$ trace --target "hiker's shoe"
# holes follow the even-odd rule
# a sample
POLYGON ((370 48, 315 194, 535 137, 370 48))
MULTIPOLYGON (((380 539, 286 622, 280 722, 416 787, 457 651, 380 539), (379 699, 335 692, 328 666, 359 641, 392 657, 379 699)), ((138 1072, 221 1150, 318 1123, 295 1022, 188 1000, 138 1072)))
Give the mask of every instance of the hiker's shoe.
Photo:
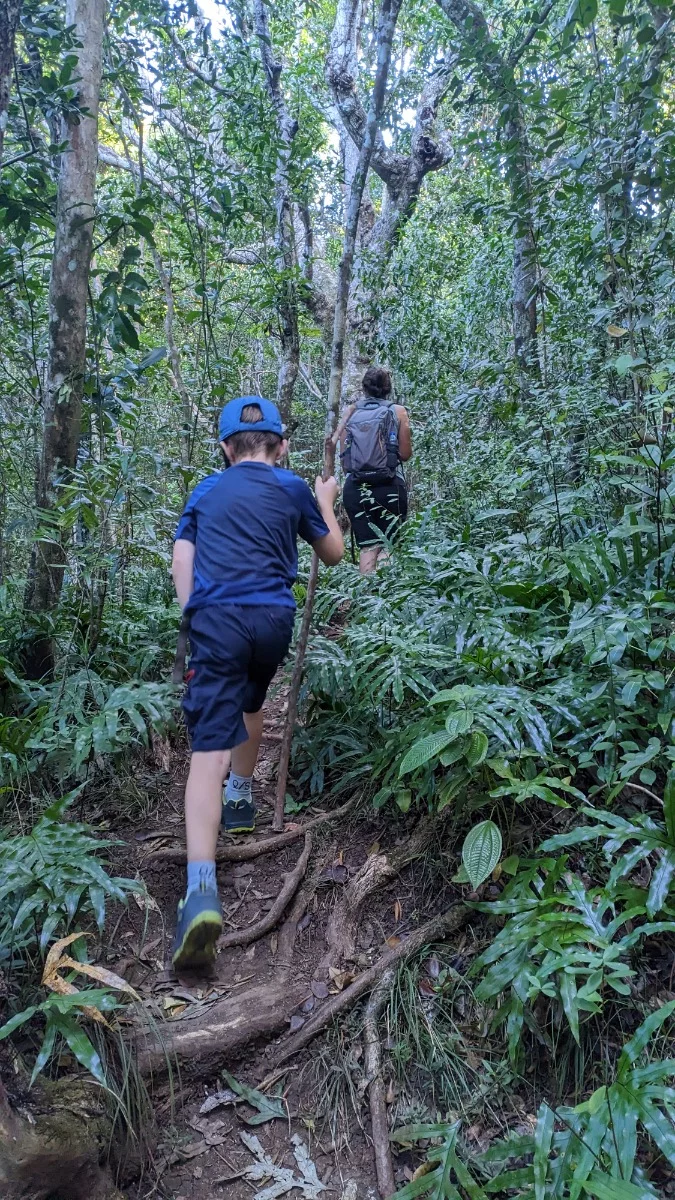
POLYGON ((172 964, 177 971, 210 967, 215 960, 216 942, 222 930, 222 911, 217 892, 203 887, 189 893, 184 900, 179 901, 177 925, 172 956, 172 964))
POLYGON ((253 832, 255 828, 255 808, 251 798, 229 799, 224 797, 222 806, 221 825, 225 832, 233 834, 238 833, 253 832))

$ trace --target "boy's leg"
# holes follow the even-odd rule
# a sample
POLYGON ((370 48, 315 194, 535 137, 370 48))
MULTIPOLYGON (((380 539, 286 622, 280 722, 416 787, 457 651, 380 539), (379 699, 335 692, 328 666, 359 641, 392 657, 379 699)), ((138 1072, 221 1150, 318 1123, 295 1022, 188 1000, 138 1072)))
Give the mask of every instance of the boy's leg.
POLYGON ((231 747, 246 739, 246 732, 242 718, 243 700, 247 684, 250 647, 248 638, 235 611, 212 608, 193 614, 191 625, 191 678, 184 701, 184 710, 193 748, 185 796, 186 830, 188 864, 186 897, 180 902, 172 961, 177 970, 207 966, 214 962, 217 940, 222 928, 222 914, 217 890, 215 857, 221 810, 222 784, 231 760, 231 747))
POLYGON ((222 786, 230 766, 231 750, 219 751, 195 751, 192 755, 185 795, 185 814, 188 863, 215 860, 218 833, 220 825, 222 786))
POLYGON ((263 732, 263 712, 262 707, 259 711, 251 713, 244 711, 243 718, 249 738, 232 750, 232 770, 227 781, 222 801, 221 821, 224 829, 230 833, 252 832, 255 827, 255 809, 252 796, 252 781, 263 732))
POLYGON ((248 740, 235 748, 232 753, 232 772, 239 776, 252 776, 255 768, 263 733, 264 713, 262 707, 258 712, 250 713, 244 712, 243 716, 248 734, 248 740))
POLYGON ((253 830, 255 823, 255 812, 251 792, 251 785, 263 731, 263 707, 268 689, 277 670, 287 655, 293 633, 294 611, 288 608, 271 606, 267 608, 251 608, 247 614, 253 651, 243 705, 243 718, 250 738, 233 749, 232 772, 228 781, 223 806, 223 827, 230 832, 253 830))

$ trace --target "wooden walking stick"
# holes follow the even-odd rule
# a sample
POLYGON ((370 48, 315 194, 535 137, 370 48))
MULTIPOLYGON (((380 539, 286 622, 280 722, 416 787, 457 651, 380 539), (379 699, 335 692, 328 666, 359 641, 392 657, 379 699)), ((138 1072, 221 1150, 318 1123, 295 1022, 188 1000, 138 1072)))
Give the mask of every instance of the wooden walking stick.
MULTIPOLYGON (((331 366, 325 431, 323 473, 324 481, 333 474, 335 465, 335 446, 332 437, 338 422, 343 373, 348 301, 362 198, 383 107, 394 32, 402 0, 382 0, 378 30, 377 69, 365 130, 351 186, 345 226, 343 250, 339 271, 332 343, 331 366)), ((318 579, 319 563, 317 556, 313 554, 290 688, 285 726, 281 745, 275 802, 273 828, 277 833, 283 831, 286 788, 291 747, 297 712, 299 692, 308 640, 318 579)))

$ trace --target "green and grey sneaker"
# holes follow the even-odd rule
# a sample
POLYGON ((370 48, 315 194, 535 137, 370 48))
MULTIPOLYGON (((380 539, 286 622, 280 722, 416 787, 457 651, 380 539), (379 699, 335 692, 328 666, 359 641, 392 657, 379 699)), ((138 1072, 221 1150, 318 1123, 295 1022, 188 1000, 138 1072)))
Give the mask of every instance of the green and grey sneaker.
POLYGON ((177 925, 172 956, 173 967, 178 971, 211 967, 215 959, 217 940, 222 930, 222 912, 220 902, 216 892, 202 886, 198 889, 190 892, 184 900, 179 901, 177 925))
POLYGON ((224 831, 231 834, 238 833, 253 832, 255 828, 255 806, 250 798, 231 799, 224 797, 222 806, 221 825, 224 831))

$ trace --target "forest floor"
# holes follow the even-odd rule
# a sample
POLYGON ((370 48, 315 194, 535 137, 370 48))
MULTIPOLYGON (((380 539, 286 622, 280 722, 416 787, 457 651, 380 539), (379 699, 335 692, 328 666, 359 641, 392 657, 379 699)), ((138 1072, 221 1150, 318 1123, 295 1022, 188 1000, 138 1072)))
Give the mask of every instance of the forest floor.
MULTIPOLYGON (((328 969, 326 936, 331 914, 345 886, 387 839, 382 818, 364 811, 317 829, 307 875, 313 870, 316 886, 309 889, 307 909, 298 924, 292 959, 294 997, 301 982, 300 1002, 293 1005, 280 1038, 255 1039, 226 1061, 228 1071, 239 1081, 280 1099, 285 1118, 249 1126, 257 1110, 246 1104, 205 1105, 214 1094, 229 1087, 217 1065, 174 1075, 171 1088, 159 1086, 153 1101, 158 1134, 151 1165, 126 1195, 135 1200, 155 1195, 190 1200, 250 1200, 254 1195, 316 1197, 320 1190, 305 1180, 305 1188, 265 1191, 271 1181, 251 1183, 243 1174, 256 1160, 242 1138, 256 1136, 266 1158, 302 1176, 296 1157, 300 1138, 328 1195, 344 1200, 377 1200, 361 1045, 344 1044, 355 1035, 336 1027, 334 1034, 351 1065, 351 1079, 336 1079, 330 1048, 317 1054, 318 1040, 275 1070, 274 1061, 285 1040, 357 975, 448 900, 436 889, 432 900, 420 894, 419 878, 409 868, 377 890, 359 926, 351 974, 328 969), (362 1100, 363 1114, 332 1099, 345 1087, 362 1100)), ((183 846, 183 789, 188 761, 186 748, 154 747, 164 766, 162 786, 138 808, 144 790, 140 778, 132 787, 137 796, 123 826, 113 830, 122 840, 115 865, 120 874, 142 877, 148 896, 110 913, 106 951, 99 960, 133 985, 161 1034, 200 1018, 218 1002, 259 985, 273 985, 280 926, 247 947, 220 950, 211 976, 176 975, 169 965, 177 902, 184 890, 184 864, 155 857, 164 850, 183 846)), ((248 862, 219 864, 218 879, 225 920, 225 932, 250 926, 271 908, 285 874, 299 861, 303 839, 248 862)), ((256 838, 270 837, 278 749, 285 712, 286 686, 283 680, 273 690, 266 712, 265 735, 253 787, 259 815, 256 838)), ((411 1178, 413 1164, 405 1151, 394 1163, 398 1187, 411 1178)), ((305 809, 293 819, 303 823, 323 810, 305 809)), ((398 826, 391 836, 392 845, 404 843, 398 826)))

